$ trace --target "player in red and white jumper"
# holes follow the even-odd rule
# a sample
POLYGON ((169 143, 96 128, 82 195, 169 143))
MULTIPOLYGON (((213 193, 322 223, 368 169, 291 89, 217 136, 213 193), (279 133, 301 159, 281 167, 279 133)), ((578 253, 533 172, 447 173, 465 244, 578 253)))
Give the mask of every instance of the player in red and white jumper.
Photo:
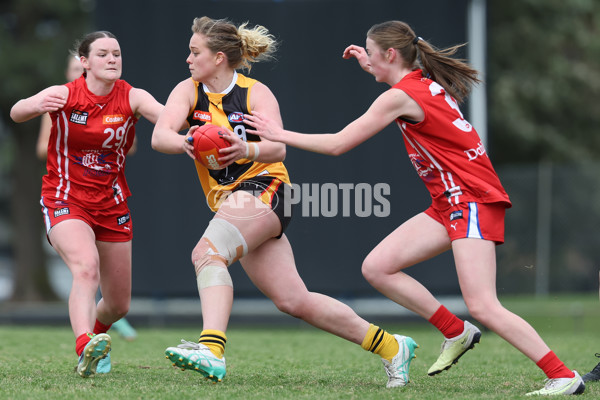
POLYGON ((386 83, 392 87, 379 96, 364 114, 335 134, 302 134, 286 130, 263 114, 246 115, 246 122, 254 128, 250 132, 272 141, 280 141, 295 147, 324 154, 337 155, 347 152, 376 134, 395 121, 400 128, 409 157, 432 197, 432 204, 428 209, 403 223, 372 250, 363 263, 362 272, 366 279, 384 295, 428 320, 445 335, 440 356, 428 371, 429 376, 446 370, 478 342, 481 334, 478 328, 466 321, 462 321, 443 306, 425 287, 402 270, 451 249, 453 253, 461 291, 471 316, 509 342, 538 365, 549 379, 541 390, 529 393, 538 395, 573 394, 583 393, 585 386, 578 373, 570 370, 563 364, 528 323, 502 306, 497 297, 495 246, 504 242, 504 214, 511 204, 492 166, 482 142, 474 128, 463 117, 457 104, 468 95, 473 84, 478 83, 477 72, 467 64, 451 57, 460 46, 439 51, 416 35, 405 22, 390 21, 374 25, 367 33, 366 49, 352 44, 344 50, 343 58, 356 58, 363 69, 373 75, 377 81, 386 83))
MULTIPOLYGON (((36 152, 39 159, 46 162, 48 151, 48 147, 52 126, 52 120, 49 113, 44 113, 41 117, 40 126, 36 148, 36 152)), ((79 57, 70 50, 67 62, 67 67, 65 71, 65 77, 69 83, 82 75, 84 70, 79 57)), ((137 336, 137 332, 125 318, 120 319, 111 325, 111 331, 115 331, 119 333, 121 337, 129 341, 134 340, 137 336)), ((137 139, 134 136, 134 141, 127 153, 128 156, 134 154, 136 150, 136 143, 137 139)), ((98 292, 96 299, 99 300, 100 293, 98 292)))
POLYGON ((112 339, 106 333, 112 324, 128 312, 131 297, 132 223, 127 201, 130 193, 124 174, 126 155, 134 140, 135 124, 141 115, 154 124, 163 108, 147 91, 133 87, 121 79, 122 67, 121 49, 115 36, 111 32, 99 31, 88 34, 78 43, 77 52, 85 73, 73 82, 49 87, 30 97, 18 101, 11 110, 11 118, 16 122, 22 122, 50 112, 52 123, 47 156, 47 175, 43 176, 41 205, 49 241, 71 271, 73 280, 69 298, 69 316, 76 339, 76 352, 80 356, 77 371, 83 377, 110 371, 109 352, 112 339), (95 296, 99 285, 103 296, 96 305, 95 296))

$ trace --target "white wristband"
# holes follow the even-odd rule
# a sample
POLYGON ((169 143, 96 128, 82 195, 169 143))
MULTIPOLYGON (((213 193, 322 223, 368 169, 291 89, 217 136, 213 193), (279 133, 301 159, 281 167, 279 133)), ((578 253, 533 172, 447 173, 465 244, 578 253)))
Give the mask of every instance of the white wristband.
POLYGON ((245 158, 251 161, 255 161, 258 157, 259 153, 259 146, 255 143, 250 143, 246 142, 246 153, 245 158))

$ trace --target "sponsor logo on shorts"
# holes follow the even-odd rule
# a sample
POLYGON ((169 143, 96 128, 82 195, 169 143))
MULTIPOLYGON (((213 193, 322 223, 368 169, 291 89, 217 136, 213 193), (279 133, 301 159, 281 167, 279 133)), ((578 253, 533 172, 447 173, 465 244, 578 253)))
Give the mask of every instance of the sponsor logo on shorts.
POLYGON ((54 211, 54 218, 58 218, 58 217, 70 214, 70 211, 68 207, 66 207, 64 208, 58 209, 54 211))
POLYGON ((212 114, 208 112, 196 110, 193 114, 193 119, 205 122, 212 122, 212 114))
POLYGON ((83 125, 87 125, 87 123, 88 113, 83 111, 76 110, 72 110, 69 120, 70 122, 83 125))
POLYGON ((461 210, 457 211, 453 211, 450 215, 450 221, 453 221, 458 219, 462 219, 463 217, 463 211, 461 210))
POLYGON ((126 223, 130 221, 130 214, 128 213, 122 216, 117 217, 117 224, 120 225, 126 224, 126 223))
POLYGON ((239 123, 243 122, 244 118, 243 113, 239 112, 235 112, 228 115, 228 121, 232 123, 239 123))
POLYGON ((102 123, 105 124, 118 124, 124 122, 125 118, 125 116, 121 114, 118 114, 114 115, 104 115, 102 118, 102 123))

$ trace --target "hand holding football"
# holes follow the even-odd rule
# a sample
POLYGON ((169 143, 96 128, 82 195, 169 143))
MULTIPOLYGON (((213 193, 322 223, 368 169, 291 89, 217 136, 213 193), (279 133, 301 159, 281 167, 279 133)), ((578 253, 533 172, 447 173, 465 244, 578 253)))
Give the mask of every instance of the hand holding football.
POLYGON ((197 161, 207 168, 213 170, 217 170, 224 167, 218 162, 220 156, 219 151, 220 149, 229 147, 230 143, 223 137, 226 131, 220 127, 210 124, 206 124, 196 129, 193 134, 188 140, 193 141, 194 151, 194 155, 197 161))

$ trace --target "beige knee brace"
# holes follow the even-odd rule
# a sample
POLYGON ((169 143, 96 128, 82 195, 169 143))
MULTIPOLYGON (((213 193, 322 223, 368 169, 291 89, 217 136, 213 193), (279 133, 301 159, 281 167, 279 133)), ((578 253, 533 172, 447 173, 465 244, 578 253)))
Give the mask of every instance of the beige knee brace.
POLYGON ((233 225, 227 221, 222 219, 212 219, 201 238, 206 241, 209 246, 207 250, 194 264, 197 275, 197 282, 199 290, 205 288, 213 286, 233 286, 227 267, 240 258, 246 255, 248 251, 246 243, 240 231, 233 225), (225 269, 221 264, 225 264, 225 269))

